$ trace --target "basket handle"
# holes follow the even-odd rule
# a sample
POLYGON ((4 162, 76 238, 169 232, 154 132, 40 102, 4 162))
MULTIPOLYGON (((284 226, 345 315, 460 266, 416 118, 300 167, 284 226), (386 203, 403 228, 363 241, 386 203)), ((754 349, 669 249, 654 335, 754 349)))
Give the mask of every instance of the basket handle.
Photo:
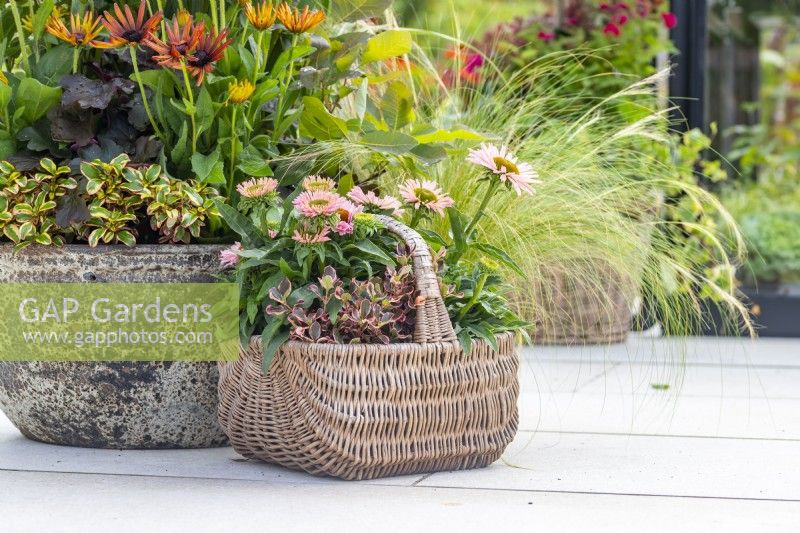
POLYGON ((389 231, 400 237, 411 250, 418 297, 414 338, 415 343, 430 343, 455 341, 456 337, 442 297, 439 282, 435 273, 432 258, 427 243, 417 232, 393 218, 381 215, 375 215, 389 231))

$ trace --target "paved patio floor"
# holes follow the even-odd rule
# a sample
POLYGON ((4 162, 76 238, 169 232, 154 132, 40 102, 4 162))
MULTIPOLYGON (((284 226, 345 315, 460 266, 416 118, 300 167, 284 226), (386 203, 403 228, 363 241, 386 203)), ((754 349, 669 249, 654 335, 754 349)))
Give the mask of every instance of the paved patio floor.
POLYGON ((326 531, 532 531, 800 532, 800 340, 685 339, 680 342, 638 337, 623 345, 606 348, 539 348, 524 350, 520 433, 502 460, 484 470, 396 478, 359 483, 322 479, 238 458, 231 449, 187 451, 122 452, 65 448, 26 441, 0 414, 0 531, 326 531))

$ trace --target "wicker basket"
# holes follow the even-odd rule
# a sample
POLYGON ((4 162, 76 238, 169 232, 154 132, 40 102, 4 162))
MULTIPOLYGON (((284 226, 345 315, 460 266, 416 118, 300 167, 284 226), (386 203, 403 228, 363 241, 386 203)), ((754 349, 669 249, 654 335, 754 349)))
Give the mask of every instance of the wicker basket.
POLYGON ((414 251, 415 276, 422 303, 418 309, 413 343, 382 345, 342 345, 287 342, 275 356, 268 375, 262 374, 260 338, 255 337, 237 362, 221 364, 219 418, 235 450, 245 457, 258 459, 315 474, 356 480, 406 474, 485 467, 498 459, 514 437, 518 422, 517 401, 519 393, 517 374, 519 363, 514 334, 499 335, 497 352, 484 343, 476 342, 468 356, 457 342, 442 299, 426 244, 414 231, 386 217, 386 227, 403 238, 414 251))
POLYGON ((610 267, 599 264, 588 265, 582 277, 570 272, 548 271, 538 278, 533 289, 534 300, 540 311, 537 315, 546 316, 548 320, 539 319, 535 321, 532 337, 535 344, 575 345, 586 344, 607 344, 624 342, 630 332, 632 324, 632 307, 637 294, 634 283, 630 281, 626 282, 610 267))

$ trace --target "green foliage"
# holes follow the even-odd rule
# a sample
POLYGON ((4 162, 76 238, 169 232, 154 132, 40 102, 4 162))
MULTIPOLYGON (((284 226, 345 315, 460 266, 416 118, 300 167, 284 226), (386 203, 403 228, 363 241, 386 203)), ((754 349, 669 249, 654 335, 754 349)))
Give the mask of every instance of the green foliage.
POLYGON ((793 183, 782 180, 765 180, 757 183, 750 183, 725 193, 724 202, 741 226, 742 232, 749 248, 748 262, 739 271, 739 279, 749 285, 757 285, 761 283, 795 283, 800 281, 800 232, 797 225, 800 220, 800 191, 793 183))
POLYGON ((14 250, 18 251, 32 244, 53 245, 62 245, 64 241, 56 223, 58 200, 77 188, 77 182, 69 176, 69 168, 56 166, 50 159, 40 161, 40 171, 27 173, 19 171, 11 164, 6 161, 0 161, 0 228, 4 237, 14 243, 14 250))
POLYGON ((737 126, 727 133, 735 135, 734 147, 728 158, 737 163, 742 173, 738 187, 724 192, 723 200, 740 224, 751 251, 746 265, 739 272, 740 279, 747 284, 800 281, 800 231, 797 223, 800 212, 800 189, 796 186, 800 175, 800 152, 797 148, 800 141, 800 118, 795 111, 797 104, 796 82, 800 77, 800 32, 789 19, 769 30, 762 38, 765 45, 761 52, 762 73, 759 102, 748 104, 748 108, 759 112, 760 122, 752 126, 737 126))
POLYGON ((749 263, 750 272, 745 271, 744 276, 751 274, 754 280, 762 282, 800 282, 800 227, 800 210, 794 211, 751 213, 744 215, 739 221, 744 237, 751 246, 752 257, 749 263))
POLYGON ((203 227, 218 217, 213 199, 218 195, 215 190, 194 181, 177 181, 163 175, 158 164, 143 168, 132 167, 127 156, 122 154, 108 163, 98 161, 81 163, 82 184, 73 178, 69 167, 57 165, 48 159, 41 160, 34 171, 21 171, 8 161, 0 161, 0 208, 0 228, 6 238, 15 244, 15 251, 32 244, 61 245, 66 242, 85 241, 91 245, 120 243, 130 246, 136 245, 141 220, 148 216, 151 228, 161 243, 187 242, 199 236, 203 227))

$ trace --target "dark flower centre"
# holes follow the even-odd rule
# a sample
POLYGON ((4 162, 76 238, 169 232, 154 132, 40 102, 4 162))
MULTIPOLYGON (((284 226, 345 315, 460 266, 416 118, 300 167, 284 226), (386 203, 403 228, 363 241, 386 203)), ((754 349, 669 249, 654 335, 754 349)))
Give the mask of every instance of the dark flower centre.
POLYGON ((139 42, 142 40, 143 36, 142 32, 136 29, 129 29, 122 34, 122 38, 129 42, 139 42))
POLYGON ((188 46, 186 42, 177 43, 174 47, 176 51, 179 55, 186 55, 187 49, 188 51, 188 46))
POLYGON ((199 50, 194 54, 195 60, 189 63, 193 66, 198 67, 203 67, 212 62, 212 57, 207 51, 203 50, 199 50))
POLYGON ((495 156, 493 160, 498 170, 502 170, 504 168, 506 172, 510 173, 519 174, 519 169, 517 165, 510 161, 500 156, 495 156))
POLYGON ((84 32, 79 31, 75 31, 73 35, 77 43, 82 43, 86 36, 84 32))

